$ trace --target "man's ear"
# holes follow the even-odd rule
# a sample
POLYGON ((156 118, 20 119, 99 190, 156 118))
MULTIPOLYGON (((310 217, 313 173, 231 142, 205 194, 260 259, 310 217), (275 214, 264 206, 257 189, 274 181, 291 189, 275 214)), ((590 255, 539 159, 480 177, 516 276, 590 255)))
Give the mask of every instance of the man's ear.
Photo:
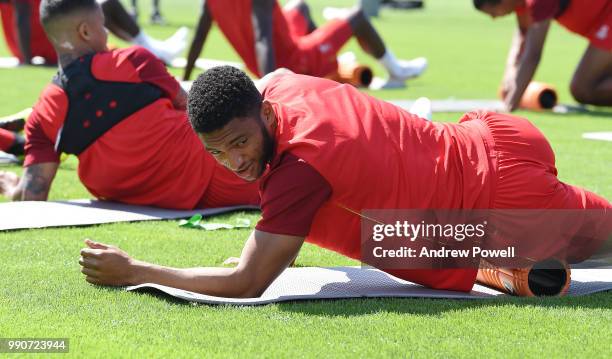
POLYGON ((273 106, 272 105, 269 101, 265 100, 262 103, 260 115, 266 125, 269 129, 274 130, 276 129, 277 123, 276 117, 273 106))
POLYGON ((88 25, 86 21, 85 21, 78 23, 77 30, 79 36, 82 40, 86 42, 90 40, 91 36, 91 33, 88 25))

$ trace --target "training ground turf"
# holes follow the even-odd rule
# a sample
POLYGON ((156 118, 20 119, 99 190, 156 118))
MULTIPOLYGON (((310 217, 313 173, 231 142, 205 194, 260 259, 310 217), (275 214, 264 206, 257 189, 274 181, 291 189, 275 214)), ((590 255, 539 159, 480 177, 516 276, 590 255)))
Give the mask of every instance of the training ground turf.
MULTIPOLYGON (((502 356, 607 357, 612 351, 612 292, 579 298, 505 299, 490 301, 426 300, 419 299, 347 300, 280 304, 254 308, 211 307, 172 303, 149 296, 91 286, 84 281, 77 262, 84 237, 118 245, 140 259, 173 266, 217 266, 227 257, 238 255, 249 230, 210 232, 178 228, 177 222, 167 221, 77 228, 19 231, 0 234, 0 337, 45 337, 70 338, 70 354, 76 357, 237 357, 243 355, 273 357, 373 357, 441 356, 446 357, 502 356)), ((385 9, 375 24, 397 57, 427 56, 431 66, 422 78, 412 81, 406 90, 379 92, 374 95, 388 99, 412 99, 423 95, 433 98, 491 98, 496 94, 515 22, 511 17, 495 21, 473 11, 470 0, 426 0, 425 11, 393 12, 385 9)), ((611 200, 612 196, 612 143, 580 139, 583 132, 612 130, 612 112, 599 109, 597 113, 586 115, 564 115, 518 112, 533 121, 547 136, 555 150, 561 180, 587 188, 611 200)), ((567 89, 573 70, 588 43, 553 24, 536 79, 557 85, 561 102, 573 103, 567 89)), ((0 70, 0 114, 10 114, 31 105, 53 74, 53 69, 0 70)), ((162 10, 170 25, 164 27, 144 25, 148 34, 166 38, 180 25, 193 26, 200 0, 162 0, 162 10)), ((76 176, 76 160, 71 159, 62 164, 52 188, 51 199, 89 197, 76 176)), ((306 244, 297 261, 298 266, 331 266, 357 263, 306 244)), ((234 52, 215 29, 206 45, 203 56, 217 59, 238 60, 234 52)), ((350 5, 354 1, 310 1, 319 20, 323 4, 350 5)), ((148 21, 150 1, 140 1, 142 24, 148 21)), ((433 114, 436 121, 456 121, 461 114, 433 114)), ((348 46, 365 62, 375 64, 362 55, 354 41, 348 46)), ((9 56, 4 44, 0 45, 0 56, 9 56)), ((375 65, 375 71, 382 76, 381 68, 375 65)), ((258 215, 248 214, 254 222, 258 215)))

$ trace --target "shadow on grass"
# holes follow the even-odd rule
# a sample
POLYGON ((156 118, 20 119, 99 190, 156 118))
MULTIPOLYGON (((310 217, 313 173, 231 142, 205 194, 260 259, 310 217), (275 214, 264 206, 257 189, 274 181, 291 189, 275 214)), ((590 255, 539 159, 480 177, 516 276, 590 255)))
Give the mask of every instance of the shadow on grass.
POLYGON ((512 307, 516 308, 536 307, 553 309, 558 308, 603 309, 612 309, 612 292, 594 294, 589 296, 569 297, 527 298, 509 297, 485 299, 444 299, 422 298, 377 298, 325 300, 277 303, 278 308, 284 311, 319 316, 337 316, 346 317, 366 315, 384 312, 391 313, 416 315, 439 316, 449 312, 500 307, 512 307))
POLYGON ((571 105, 565 105, 567 108, 567 112, 561 112, 545 111, 545 112, 533 110, 529 110, 521 109, 521 111, 529 114, 529 116, 536 116, 539 114, 543 114, 551 115, 557 117, 562 117, 569 116, 576 117, 593 119, 612 120, 612 110, 607 110, 603 108, 595 107, 586 107, 571 105))

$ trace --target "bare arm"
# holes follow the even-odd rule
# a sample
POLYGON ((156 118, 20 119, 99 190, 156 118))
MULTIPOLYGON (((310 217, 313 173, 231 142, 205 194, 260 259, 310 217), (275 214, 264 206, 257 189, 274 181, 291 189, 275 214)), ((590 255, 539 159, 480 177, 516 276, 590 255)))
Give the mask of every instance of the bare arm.
POLYGON ((30 3, 24 2, 14 2, 14 8, 16 16, 15 19, 15 24, 17 28, 18 41, 18 45, 22 55, 24 58, 24 64, 30 64, 32 59, 30 44, 31 33, 30 16, 30 3))
POLYGON ((13 201, 45 201, 47 200, 51 184, 55 176, 59 164, 54 162, 35 164, 25 168, 23 175, 17 186, 13 191, 11 195, 13 201))
POLYGON ((543 48, 550 25, 550 20, 539 22, 526 27, 522 23, 519 17, 519 29, 516 33, 513 42, 511 50, 509 54, 502 86, 502 95, 508 109, 513 112, 518 106, 523 94, 533 77, 540 61, 543 48))
POLYGON ((299 237, 275 234, 254 230, 247 241, 242 252, 239 264, 236 268, 226 268, 214 267, 181 269, 161 266, 131 259, 128 254, 118 248, 86 240, 88 247, 82 250, 80 262, 87 281, 91 283, 111 286, 134 285, 145 283, 155 283, 210 295, 229 297, 255 297, 261 295, 272 282, 292 261, 296 257, 305 238, 299 237))
POLYGON ((275 70, 276 66, 274 57, 273 38, 273 12, 275 0, 252 0, 252 16, 253 30, 255 41, 255 50, 259 71, 262 77, 263 76, 275 70))
POLYGON ((202 10, 196 29, 194 37, 191 44, 187 58, 187 62, 184 73, 183 80, 186 81, 190 79, 196 61, 201 53, 208 34, 212 25, 212 18, 207 8, 205 0, 204 0, 201 8, 202 10))

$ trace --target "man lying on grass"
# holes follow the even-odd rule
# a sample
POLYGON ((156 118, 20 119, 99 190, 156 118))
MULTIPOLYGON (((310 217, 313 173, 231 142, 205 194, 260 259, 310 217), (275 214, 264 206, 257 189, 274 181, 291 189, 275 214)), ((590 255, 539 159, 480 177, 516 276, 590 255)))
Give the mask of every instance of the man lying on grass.
POLYGON ((96 1, 44 0, 41 5, 41 22, 58 55, 59 71, 51 83, 44 89, 25 126, 26 134, 24 172, 21 179, 11 172, 0 172, 0 192, 14 200, 46 200, 57 170, 61 153, 75 154, 79 160, 78 174, 82 183, 97 198, 132 204, 177 209, 188 209, 259 203, 257 184, 244 181, 216 162, 212 156, 202 150, 202 144, 190 126, 185 112, 187 95, 158 58, 142 47, 133 47, 108 51, 103 11, 96 1))
MULTIPOLYGON (((558 209, 611 209, 612 205, 605 199, 583 189, 562 183, 557 179, 552 149, 541 133, 528 120, 508 115, 486 112, 475 112, 464 115, 458 124, 433 123, 412 115, 393 105, 361 93, 353 87, 324 79, 294 74, 271 74, 261 93, 244 73, 232 67, 218 67, 206 72, 195 81, 189 95, 188 111, 192 125, 210 154, 241 177, 249 181, 260 180, 262 218, 246 242, 237 268, 202 268, 180 269, 164 267, 135 260, 118 248, 86 240, 88 247, 81 251, 82 272, 90 283, 119 286, 151 282, 206 294, 228 297, 251 297, 260 295, 297 255, 304 240, 360 261, 360 212, 365 209, 429 208, 558 209)), ((394 276, 434 288, 468 291, 473 287, 477 269, 424 269, 383 269, 394 276)), ((580 262, 591 254, 582 252, 573 259, 580 262)))

